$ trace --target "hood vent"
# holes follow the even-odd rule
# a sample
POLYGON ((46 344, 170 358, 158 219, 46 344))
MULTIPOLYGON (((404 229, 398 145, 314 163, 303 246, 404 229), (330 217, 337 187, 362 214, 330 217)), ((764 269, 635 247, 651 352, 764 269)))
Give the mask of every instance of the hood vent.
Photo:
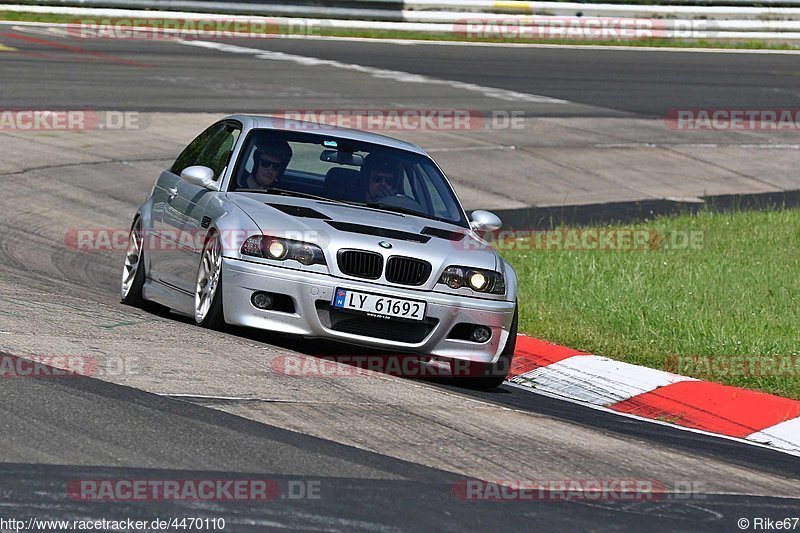
POLYGON ((341 231, 370 235, 378 237, 408 241, 422 243, 427 243, 431 237, 403 231, 376 227, 350 223, 326 220, 327 224, 341 231))
POLYGON ((330 217, 324 214, 307 207, 282 204, 277 204, 267 203, 267 205, 289 215, 302 218, 311 218, 323 220, 330 220, 330 217))
POLYGON ((429 235, 443 239, 454 241, 460 241, 464 239, 465 233, 461 231, 457 231, 449 230, 441 228, 429 227, 429 226, 424 228, 421 232, 423 234, 429 235))

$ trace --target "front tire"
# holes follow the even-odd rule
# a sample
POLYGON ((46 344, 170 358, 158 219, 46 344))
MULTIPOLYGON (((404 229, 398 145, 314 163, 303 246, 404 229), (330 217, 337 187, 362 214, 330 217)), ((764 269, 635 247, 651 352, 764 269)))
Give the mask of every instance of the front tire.
POLYGON ((473 389, 491 389, 496 388, 503 384, 510 369, 514 354, 516 344, 518 325, 518 306, 515 310, 507 341, 496 363, 469 363, 470 371, 465 375, 457 373, 458 365, 451 361, 451 368, 453 372, 453 380, 457 386, 473 389))
POLYGON ((201 253, 201 257, 196 280, 194 312, 195 321, 197 325, 211 329, 220 330, 225 327, 222 296, 222 249, 221 242, 217 233, 213 231, 208 237, 201 253))

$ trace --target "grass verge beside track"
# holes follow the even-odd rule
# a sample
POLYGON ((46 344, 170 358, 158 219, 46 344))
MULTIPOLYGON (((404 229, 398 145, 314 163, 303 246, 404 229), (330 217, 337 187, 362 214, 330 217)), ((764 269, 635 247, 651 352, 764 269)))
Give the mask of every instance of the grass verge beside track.
MULTIPOLYGON (((600 39, 596 40, 566 39, 492 38, 472 37, 455 33, 434 33, 397 30, 357 30, 324 28, 311 29, 307 36, 368 38, 379 39, 400 39, 457 42, 527 44, 569 45, 576 46, 613 46, 703 48, 733 49, 796 50, 800 47, 796 43, 786 42, 770 42, 759 40, 745 40, 732 42, 727 40, 650 39, 600 39)), ((7 11, 0 11, 0 20, 7 21, 36 22, 58 24, 80 24, 81 18, 73 15, 47 14, 7 11)), ((83 18, 93 23, 107 20, 110 24, 146 22, 155 23, 162 21, 154 10, 153 16, 146 19, 134 18, 95 17, 87 16, 83 18)), ((268 30, 276 34, 274 38, 300 37, 296 30, 289 30, 272 25, 268 30)), ((209 14, 209 18, 222 16, 209 14)))
POLYGON ((500 252, 513 264, 519 276, 520 331, 536 337, 584 351, 658 369, 800 399, 800 209, 725 213, 711 212, 660 219, 630 226, 609 226, 571 229, 573 241, 563 238, 561 246, 547 246, 546 236, 539 247, 526 245, 531 239, 496 244, 500 252), (580 250, 574 243, 588 228, 610 235, 622 235, 627 230, 646 230, 652 237, 647 245, 620 250, 580 250))

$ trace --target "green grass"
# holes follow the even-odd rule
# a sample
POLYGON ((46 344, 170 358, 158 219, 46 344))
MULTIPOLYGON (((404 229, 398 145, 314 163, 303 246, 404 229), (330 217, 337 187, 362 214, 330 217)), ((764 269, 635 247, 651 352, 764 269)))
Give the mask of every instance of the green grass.
MULTIPOLYGON (((760 49, 793 50, 798 49, 797 44, 756 40, 745 40, 732 42, 725 40, 653 39, 588 40, 572 39, 511 39, 472 37, 455 33, 435 33, 394 30, 353 30, 328 28, 310 27, 308 32, 310 36, 352 37, 383 39, 402 39, 491 43, 517 43, 567 45, 593 45, 649 47, 713 48, 734 49, 760 49)), ((8 11, 0 12, 0 20, 51 23, 55 24, 80 23, 81 17, 73 15, 47 14, 8 11)), ((89 21, 129 22, 138 20, 159 21, 158 12, 153 10, 153 15, 145 19, 113 18, 87 16, 82 18, 89 21)), ((275 31, 276 27, 271 27, 270 31, 275 31)))
POLYGON ((0 14, 0 20, 13 21, 35 22, 50 23, 65 23, 74 22, 76 17, 70 16, 51 14, 46 14, 6 11, 2 11, 0 14))
POLYGON ((520 331, 555 343, 629 362, 800 399, 800 210, 771 210, 728 213, 711 212, 660 219, 627 227, 665 232, 702 231, 703 246, 684 249, 645 246, 643 250, 616 251, 512 250, 499 244, 501 253, 514 265, 519 276, 520 331), (723 359, 735 356, 783 356, 782 363, 794 361, 793 366, 758 372, 726 371, 723 359), (691 363, 693 355, 715 363, 711 368, 691 363))

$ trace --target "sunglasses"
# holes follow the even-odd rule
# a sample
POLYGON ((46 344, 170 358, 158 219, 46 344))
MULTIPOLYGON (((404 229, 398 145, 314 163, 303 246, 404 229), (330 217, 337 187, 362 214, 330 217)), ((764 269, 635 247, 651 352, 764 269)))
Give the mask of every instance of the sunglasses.
POLYGON ((282 168, 283 164, 282 162, 275 162, 265 159, 259 159, 258 161, 260 166, 266 170, 273 168, 279 170, 282 168))
POLYGON ((372 183, 376 184, 382 181, 387 184, 392 186, 396 186, 398 181, 397 177, 393 175, 390 176, 377 174, 372 174, 370 177, 372 183))

